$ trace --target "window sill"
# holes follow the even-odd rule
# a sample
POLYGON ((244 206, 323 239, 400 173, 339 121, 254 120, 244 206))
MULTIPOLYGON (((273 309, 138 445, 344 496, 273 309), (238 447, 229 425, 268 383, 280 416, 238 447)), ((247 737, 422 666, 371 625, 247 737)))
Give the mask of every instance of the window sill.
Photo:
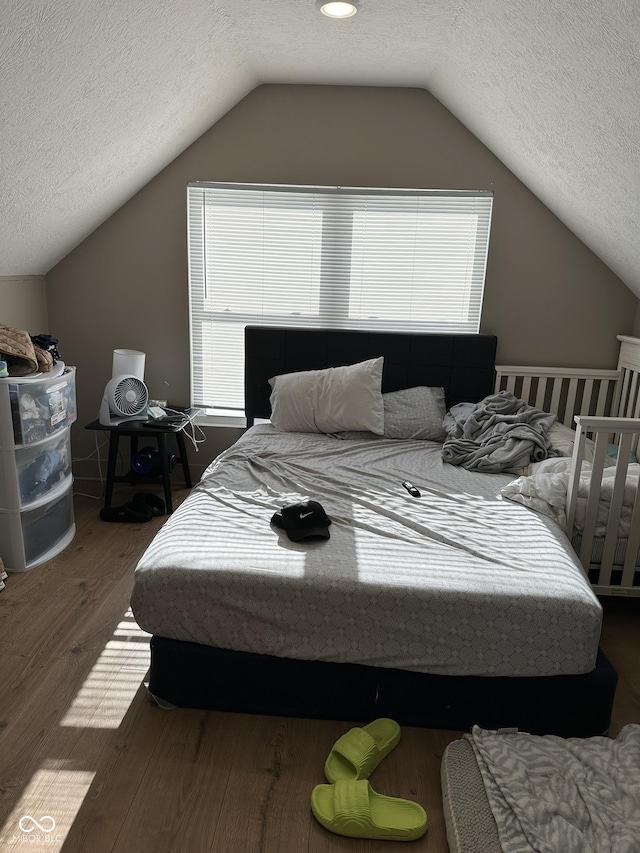
POLYGON ((223 410, 212 408, 202 409, 202 413, 194 420, 195 424, 202 427, 224 427, 242 429, 246 429, 247 425, 246 418, 242 411, 223 410))

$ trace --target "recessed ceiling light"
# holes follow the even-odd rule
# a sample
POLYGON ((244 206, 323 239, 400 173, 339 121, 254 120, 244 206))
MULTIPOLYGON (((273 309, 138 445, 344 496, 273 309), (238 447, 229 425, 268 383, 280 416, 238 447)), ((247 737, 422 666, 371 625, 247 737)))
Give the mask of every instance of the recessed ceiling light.
POLYGON ((333 2, 333 0, 318 0, 316 5, 324 15, 331 18, 342 19, 351 17, 355 15, 360 7, 358 0, 352 0, 352 2, 333 2))

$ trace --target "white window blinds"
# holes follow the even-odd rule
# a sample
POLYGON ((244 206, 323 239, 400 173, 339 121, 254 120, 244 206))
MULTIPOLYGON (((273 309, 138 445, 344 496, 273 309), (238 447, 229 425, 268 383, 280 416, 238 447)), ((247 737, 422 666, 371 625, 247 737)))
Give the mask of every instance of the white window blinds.
POLYGON ((191 339, 192 405, 220 409, 243 410, 243 331, 246 324, 336 327, 375 330, 476 333, 479 329, 492 209, 492 192, 397 190, 206 183, 188 185, 188 239, 191 339))

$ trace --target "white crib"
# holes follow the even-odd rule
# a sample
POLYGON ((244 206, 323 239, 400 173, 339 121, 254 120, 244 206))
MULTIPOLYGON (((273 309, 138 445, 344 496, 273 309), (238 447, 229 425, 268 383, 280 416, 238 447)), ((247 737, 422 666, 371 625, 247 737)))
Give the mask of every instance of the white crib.
POLYGON ((588 438, 595 442, 582 535, 572 535, 572 542, 596 593, 604 595, 640 595, 640 502, 638 484, 629 478, 629 463, 639 451, 640 433, 640 337, 617 336, 621 344, 617 370, 515 366, 497 366, 495 391, 507 390, 532 405, 558 415, 558 419, 567 426, 575 427, 576 435, 567 491, 567 530, 573 532, 579 481, 588 438), (595 535, 596 521, 601 507, 602 476, 609 445, 617 445, 617 452, 612 492, 608 497, 605 536, 595 535), (621 536, 619 529, 624 494, 630 483, 635 483, 632 503, 629 535, 621 536))

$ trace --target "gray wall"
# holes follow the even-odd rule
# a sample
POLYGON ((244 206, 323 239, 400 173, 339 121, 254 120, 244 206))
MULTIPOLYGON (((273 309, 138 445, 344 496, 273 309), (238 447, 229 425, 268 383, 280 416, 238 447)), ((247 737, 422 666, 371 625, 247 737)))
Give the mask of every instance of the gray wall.
MULTIPOLYGON (((431 95, 423 89, 265 85, 252 92, 46 275, 50 327, 67 362, 77 365, 79 425, 74 428, 74 456, 84 456, 93 449, 93 437, 80 426, 96 417, 105 382, 110 378, 112 350, 117 347, 140 349, 147 353, 145 378, 152 398, 166 398, 177 404, 189 402, 189 358, 186 241, 186 182, 204 180, 390 187, 493 189, 494 208, 481 331, 498 335, 498 362, 607 367, 617 363, 617 333, 633 334, 638 301, 632 292, 431 95)), ((192 460, 198 470, 240 433, 234 430, 209 430, 207 441, 192 460)), ((76 473, 94 475, 95 468, 85 466, 76 473)))
POLYGON ((0 324, 28 331, 32 335, 46 333, 49 327, 46 297, 45 276, 28 275, 30 276, 0 276, 0 324))

